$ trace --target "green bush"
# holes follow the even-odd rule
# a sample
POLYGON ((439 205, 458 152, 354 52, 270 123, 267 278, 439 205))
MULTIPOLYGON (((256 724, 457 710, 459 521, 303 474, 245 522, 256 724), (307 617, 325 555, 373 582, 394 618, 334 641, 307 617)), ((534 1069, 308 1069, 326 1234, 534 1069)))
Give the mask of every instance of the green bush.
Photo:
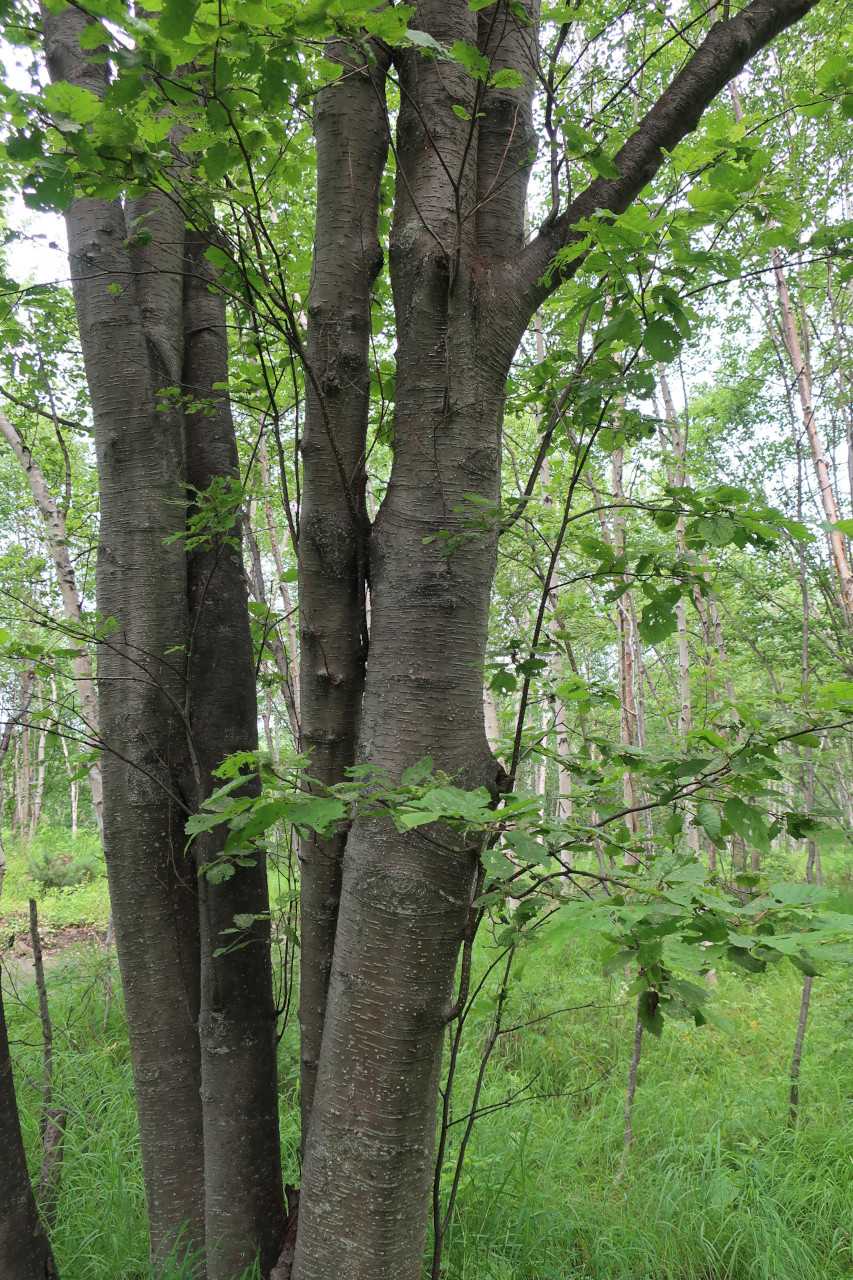
POLYGON ((55 888, 67 888, 94 880, 105 873, 104 861, 96 834, 88 832, 79 832, 74 838, 65 830, 48 828, 39 832, 27 851, 27 875, 44 890, 55 888))

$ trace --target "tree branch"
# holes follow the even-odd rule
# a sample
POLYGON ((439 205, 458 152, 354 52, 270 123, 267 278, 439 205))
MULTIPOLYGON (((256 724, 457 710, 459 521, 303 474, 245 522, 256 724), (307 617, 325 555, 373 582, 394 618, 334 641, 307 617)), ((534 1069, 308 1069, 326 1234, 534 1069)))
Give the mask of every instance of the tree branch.
POLYGON ((573 276, 583 259, 583 254, 543 279, 559 251, 578 238, 577 225, 600 209, 618 214, 624 212, 661 167, 665 158, 683 138, 696 129, 705 110, 721 90, 742 71, 747 62, 781 32, 805 16, 819 0, 754 0, 735 17, 725 22, 715 22, 703 42, 614 158, 621 175, 618 179, 595 178, 560 216, 544 223, 535 239, 495 274, 495 308, 505 314, 508 302, 516 317, 518 340, 538 307, 559 285, 573 276))

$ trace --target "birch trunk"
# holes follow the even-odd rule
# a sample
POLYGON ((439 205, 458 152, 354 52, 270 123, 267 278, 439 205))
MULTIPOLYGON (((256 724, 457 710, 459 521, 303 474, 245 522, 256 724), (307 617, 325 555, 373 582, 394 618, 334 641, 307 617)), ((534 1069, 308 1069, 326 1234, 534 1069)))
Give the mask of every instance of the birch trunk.
MULTIPOLYGON (((808 439, 823 512, 827 521, 835 526, 841 517, 812 403, 812 372, 808 361, 804 356, 793 305, 788 288, 785 272, 779 253, 774 251, 772 261, 780 308, 782 344, 791 362, 800 402, 803 424, 808 439)), ((844 535, 835 527, 828 536, 839 585, 841 599, 849 625, 853 623, 853 576, 848 559, 844 535)))
MULTIPOLYGON (((680 707, 678 725, 679 735, 685 746, 692 726, 692 694, 690 676, 690 652, 687 625, 686 596, 682 593, 676 605, 680 707)), ((682 432, 664 368, 660 368, 659 378, 669 432, 669 445, 677 467, 670 469, 670 484, 680 487, 689 483, 686 456, 686 442, 682 432)), ((688 844, 696 858, 700 856, 699 832, 696 826, 693 808, 688 804, 686 808, 686 835, 688 844)), ((687 554, 685 520, 681 515, 676 523, 676 542, 679 558, 684 560, 687 554)))
MULTIPOLYGON (((81 630, 81 601, 74 569, 69 550, 65 514, 53 497, 37 462, 18 431, 0 410, 0 432, 9 445, 26 475, 34 499, 44 522, 48 544, 59 584, 65 617, 75 632, 81 630)), ((100 739, 98 705, 90 655, 83 641, 72 636, 70 644, 75 651, 71 661, 81 715, 90 741, 96 745, 100 739)), ((103 802, 100 764, 92 763, 87 774, 99 836, 103 842, 103 802)))

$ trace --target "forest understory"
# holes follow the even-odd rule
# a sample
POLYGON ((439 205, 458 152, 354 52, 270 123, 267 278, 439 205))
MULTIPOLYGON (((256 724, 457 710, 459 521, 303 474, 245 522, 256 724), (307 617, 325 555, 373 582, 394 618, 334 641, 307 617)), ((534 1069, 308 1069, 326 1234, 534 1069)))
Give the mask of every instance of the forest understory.
MULTIPOLYGON (((617 978, 601 983, 600 947, 575 937, 533 953, 510 990, 506 1025, 534 1023, 533 1034, 510 1031, 491 1057, 479 1105, 497 1108, 476 1122, 446 1247, 446 1275, 464 1280, 839 1280, 853 1271, 853 982, 847 967, 829 971, 815 988, 801 1076, 800 1116, 794 1127, 789 1116, 790 1056, 799 1013, 801 984, 788 966, 767 977, 722 972, 713 1004, 728 1025, 697 1028, 691 1019, 675 1020, 664 1038, 645 1047, 638 1078, 630 1161, 623 1167, 625 1092, 634 1034, 633 1006, 617 978)), ((54 1103, 67 1111, 65 1165, 52 1240, 60 1273, 84 1280, 151 1280, 131 1069, 120 989, 103 951, 107 901, 102 880, 82 889, 39 890, 40 917, 48 947, 47 983, 54 1034, 54 1103), (88 940, 65 941, 76 917, 93 933, 88 940), (112 1002, 104 1020, 107 974, 112 980, 112 1002)), ((27 898, 34 889, 23 848, 12 851, 0 922, 5 944, 6 1002, 24 1136, 36 1182, 41 1160, 42 1030, 34 981, 22 961, 29 949, 27 898)), ((280 1047, 279 1089, 282 1165, 287 1182, 298 1182, 298 1123, 295 1027, 290 1025, 280 1047)), ((457 1114, 468 1111, 495 1005, 489 991, 475 1007, 458 1083, 457 1114)), ((853 843, 823 848, 824 871, 839 910, 853 910, 853 843)), ((159 1276, 193 1280, 195 1267, 176 1265, 159 1276)), ((487 965, 492 950, 485 939, 478 945, 477 970, 487 965)), ((803 870, 796 856, 782 860, 792 877, 803 870)), ((448 1151, 447 1174, 455 1172, 458 1142, 448 1151)))

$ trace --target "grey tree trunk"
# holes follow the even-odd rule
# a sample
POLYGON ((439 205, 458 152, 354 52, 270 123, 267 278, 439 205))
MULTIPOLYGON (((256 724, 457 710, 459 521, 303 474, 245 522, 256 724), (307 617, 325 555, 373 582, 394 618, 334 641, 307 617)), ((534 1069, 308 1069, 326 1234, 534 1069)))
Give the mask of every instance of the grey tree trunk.
MULTIPOLYGON (((73 627, 79 628, 81 620, 81 602, 68 542, 65 514, 53 498, 40 467, 17 429, 0 410, 0 433, 8 443, 25 473, 36 504, 44 521, 48 543, 56 572, 66 618, 73 627)), ((75 652, 71 662, 83 721, 93 742, 99 741, 99 726, 98 707, 90 654, 83 641, 73 641, 75 652)), ((100 766, 94 762, 87 772, 99 836, 103 839, 102 790, 100 766)))
MULTIPOLYGON (((505 68, 521 73, 520 87, 482 89, 454 63, 422 58, 416 48, 394 53, 401 94, 396 139, 396 198, 390 242, 390 271, 398 333, 392 476, 370 536, 371 631, 357 758, 396 777, 427 753, 462 786, 495 785, 499 768, 484 737, 482 678, 497 532, 465 537, 466 492, 496 503, 499 496, 500 436, 507 373, 519 340, 539 304, 575 267, 543 279, 558 250, 572 240, 576 223, 599 208, 625 209, 723 86, 778 31, 807 12, 816 0, 757 0, 729 22, 719 23, 616 157, 620 179, 598 179, 524 247, 524 204, 533 136, 531 101, 538 58, 536 1, 524 5, 526 19, 502 3, 474 14, 463 0, 424 0, 414 23, 446 47, 460 40, 490 57, 492 73, 505 68)), ((403 835, 382 818, 357 819, 347 840, 322 1040, 304 1166, 294 1280, 413 1280, 420 1275, 433 1154, 442 1033, 452 1006, 453 977, 470 903, 477 854, 440 827, 403 835)), ((368 76, 348 75, 327 93, 336 104, 336 146, 324 149, 322 109, 317 123, 319 208, 316 271, 329 281, 328 253, 337 255, 333 317, 363 316, 364 272, 352 280, 352 193, 373 190, 374 169, 352 186, 347 157, 362 150, 379 128, 373 110, 356 109, 368 76)), ((318 523, 315 569, 301 562, 303 650, 303 740, 311 742, 310 682, 332 686, 339 675, 313 638, 325 625, 313 584, 352 548, 360 507, 344 523, 342 501, 353 503, 353 475, 330 450, 321 455, 319 431, 304 456, 305 484, 337 485, 337 518, 318 523)), ((320 999, 309 1008, 303 986, 303 1021, 319 1022, 320 999)), ((343 332, 315 312, 315 334, 343 332)), ((364 338, 351 357, 357 372, 367 350, 364 338)))
MULTIPOLYGON (((256 848, 253 866, 236 866, 232 876, 215 884, 200 876, 201 948, 200 1050, 204 1153, 205 1225, 208 1280, 230 1280, 250 1266, 258 1250, 263 1275, 276 1260, 286 1215, 280 1171, 275 1012, 271 978, 269 901, 265 855, 256 848), (235 916, 249 919, 238 938, 223 931, 235 928, 235 916)), ((188 554, 188 595, 190 606, 187 707, 200 805, 213 788, 212 772, 229 753, 257 749, 257 697, 245 575, 240 546, 240 487, 233 496, 235 524, 231 538, 208 541, 188 554)), ((184 392, 192 402, 214 400, 215 411, 185 414, 185 453, 188 486, 203 494, 218 478, 240 482, 237 448, 228 396, 213 388, 228 381, 228 349, 224 295, 211 290, 216 275, 204 256, 210 242, 205 234, 188 235, 184 284, 184 392)), ((198 841, 200 858, 208 864, 216 861, 228 832, 225 827, 198 841)))
MULTIPOLYGON (((284 1220, 277 1124, 275 1025, 269 958, 269 906, 263 853, 219 886, 197 876, 196 857, 185 854, 185 818, 197 809, 212 788, 211 772, 230 751, 257 746, 254 670, 239 535, 184 550, 188 484, 198 491, 236 476, 236 446, 228 399, 211 389, 228 376, 223 300, 212 293, 205 237, 188 235, 177 166, 172 191, 152 193, 123 207, 117 202, 76 199, 66 215, 76 310, 93 410, 101 506, 97 585, 99 612, 114 624, 99 646, 98 684, 103 741, 104 837, 117 947, 128 1017, 152 1251, 159 1254, 184 1229, 188 1246, 207 1245, 209 1280, 230 1280, 259 1254, 264 1269, 274 1261, 284 1220), (213 417, 191 412, 163 391, 183 385, 191 400, 212 395, 218 401, 213 417), (235 915, 250 917, 248 946, 228 950, 235 915), (152 239, 143 247, 134 240, 135 221, 143 215, 152 239)), ((78 36, 89 19, 71 7, 42 15, 50 75, 101 94, 107 70, 81 53, 78 36)), ((218 857, 224 833, 214 833, 198 846, 201 863, 218 857)))
MULTIPOLYGON (((343 780, 346 768, 355 764, 367 651, 366 583, 368 518, 365 501, 366 453, 369 394, 370 291, 384 260, 377 233, 380 190, 389 137, 384 101, 384 75, 380 61, 376 68, 353 67, 353 73, 319 91, 314 107, 314 128, 318 161, 316 235, 308 314, 307 420, 301 446, 304 470, 299 548, 300 676, 300 724, 302 749, 310 754, 309 775, 327 786, 343 780)), ((301 1091, 303 1150, 309 1129, 337 920, 345 835, 322 838, 310 834, 300 845, 301 960, 300 965, 301 1091)), ((333 43, 328 56, 351 68, 352 56, 343 44, 333 43)))

